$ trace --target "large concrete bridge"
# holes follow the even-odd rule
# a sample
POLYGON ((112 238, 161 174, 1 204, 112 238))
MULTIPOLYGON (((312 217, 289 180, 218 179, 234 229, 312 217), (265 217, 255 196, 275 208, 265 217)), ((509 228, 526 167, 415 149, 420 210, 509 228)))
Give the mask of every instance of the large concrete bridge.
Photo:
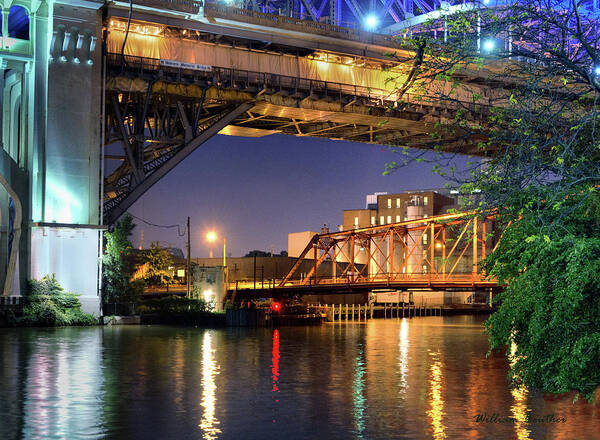
MULTIPOLYGON (((3 295, 18 295, 26 289, 27 280, 54 273, 65 288, 80 294, 85 309, 99 312, 99 264, 102 225, 111 224, 149 188, 215 133, 249 136, 282 133, 376 143, 419 143, 426 149, 436 122, 452 115, 453 108, 438 106, 415 96, 406 85, 407 70, 413 65, 413 54, 395 46, 393 34, 406 31, 440 6, 437 0, 384 0, 364 2, 355 0, 297 0, 200 2, 195 0, 143 0, 104 2, 92 0, 0 0, 2 23, 0 55, 2 118, 0 160, 0 283, 3 295)), ((468 87, 482 89, 482 79, 473 74, 468 87)), ((448 151, 457 148, 455 139, 444 140, 448 151)))

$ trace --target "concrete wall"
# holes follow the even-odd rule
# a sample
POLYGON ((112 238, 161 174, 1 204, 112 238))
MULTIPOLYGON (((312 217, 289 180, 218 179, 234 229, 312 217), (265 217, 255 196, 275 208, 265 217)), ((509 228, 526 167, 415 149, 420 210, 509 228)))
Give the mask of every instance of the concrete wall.
POLYGON ((296 258, 300 256, 312 238, 318 232, 310 231, 303 231, 305 232, 288 233, 288 256, 296 258))
POLYGON ((344 210, 343 215, 343 230, 348 230, 353 229, 357 227, 359 228, 368 227, 373 225, 372 221, 372 217, 376 218, 374 224, 377 224, 377 211, 368 209, 356 209, 354 210, 344 210))
POLYGON ((224 270, 223 266, 207 267, 199 267, 197 266, 193 268, 193 296, 205 300, 206 302, 213 303, 216 311, 221 311, 223 308, 223 300, 225 297, 224 270))
POLYGON ((100 41, 102 23, 100 9, 103 3, 85 0, 76 2, 65 1, 54 3, 48 22, 49 31, 36 36, 36 57, 45 62, 47 72, 36 70, 36 96, 42 95, 36 112, 41 132, 36 139, 34 161, 30 163, 32 170, 32 197, 35 203, 32 207, 33 228, 31 232, 31 268, 29 276, 38 279, 48 274, 55 274, 59 282, 65 289, 81 295, 80 300, 86 311, 99 313, 98 270, 99 244, 99 196, 100 180, 99 169, 101 134, 101 66, 100 44, 95 44, 93 40, 100 41))

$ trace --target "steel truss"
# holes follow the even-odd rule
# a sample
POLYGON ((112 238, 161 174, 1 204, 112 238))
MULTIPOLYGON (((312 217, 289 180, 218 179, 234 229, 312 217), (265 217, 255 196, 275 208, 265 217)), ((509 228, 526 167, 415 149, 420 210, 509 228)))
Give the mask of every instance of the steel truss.
POLYGON ((440 144, 445 152, 477 153, 476 139, 453 138, 440 140, 430 136, 435 122, 450 110, 405 102, 396 102, 374 89, 357 86, 230 69, 216 68, 206 72, 160 66, 158 60, 107 54, 107 89, 105 103, 105 141, 104 222, 109 225, 114 223, 142 194, 204 142, 222 130, 227 134, 243 136, 260 136, 276 133, 381 144, 420 146, 425 149, 440 144), (328 111, 315 110, 315 102, 333 109, 328 111))
POLYGON ((495 224, 495 218, 491 216, 481 219, 468 213, 435 216, 422 219, 333 233, 315 234, 278 287, 343 285, 354 286, 383 283, 409 286, 414 285, 430 287, 477 286, 496 285, 495 281, 487 279, 480 269, 479 263, 496 247, 499 237, 495 224), (301 277, 298 271, 302 262, 305 258, 312 259, 313 265, 306 277, 301 277), (331 261, 332 276, 316 276, 323 261, 331 261))
MULTIPOLYGON (((409 18, 434 11, 441 6, 442 0, 227 0, 229 1, 209 0, 204 2, 197 0, 134 0, 134 3, 156 8, 169 9, 192 14, 197 14, 203 8, 217 8, 222 7, 235 8, 248 11, 294 18, 350 28, 364 27, 366 18, 371 15, 375 16, 381 24, 390 24, 397 23, 409 18)), ((446 2, 450 3, 462 3, 460 2, 446 2)))
POLYGON ((192 99, 152 93, 151 82, 146 92, 134 92, 126 93, 108 92, 106 99, 106 131, 105 136, 107 149, 117 149, 114 155, 112 150, 104 157, 107 162, 121 161, 120 165, 107 170, 111 173, 105 177, 104 190, 104 223, 109 225, 114 223, 131 205, 153 185, 196 149, 239 116, 252 107, 250 102, 222 102, 200 98, 192 99))

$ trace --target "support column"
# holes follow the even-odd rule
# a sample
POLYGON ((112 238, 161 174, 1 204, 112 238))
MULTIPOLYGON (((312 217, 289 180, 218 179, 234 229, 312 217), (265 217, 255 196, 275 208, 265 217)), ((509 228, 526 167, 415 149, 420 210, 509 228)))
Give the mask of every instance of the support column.
POLYGON ((477 260, 478 256, 477 249, 478 245, 477 241, 478 221, 477 217, 474 217, 473 220, 473 271, 472 269, 473 275, 477 275, 477 260))
MULTIPOLYGON (((9 36, 8 29, 8 25, 9 7, 5 7, 1 10, 2 20, 2 35, 3 37, 7 37, 9 36)), ((4 49, 4 48, 5 47, 1 48, 4 49)))

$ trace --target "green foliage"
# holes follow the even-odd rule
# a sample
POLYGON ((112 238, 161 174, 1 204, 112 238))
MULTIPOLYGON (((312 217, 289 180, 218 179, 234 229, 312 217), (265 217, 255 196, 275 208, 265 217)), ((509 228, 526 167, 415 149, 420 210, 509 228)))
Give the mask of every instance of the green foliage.
POLYGON ((184 298, 174 295, 163 298, 157 299, 143 300, 138 307, 139 313, 144 314, 156 313, 162 315, 185 314, 199 314, 208 313, 210 310, 206 303, 201 299, 194 299, 184 298))
POLYGON ((103 303, 136 302, 143 291, 144 286, 143 282, 139 281, 132 282, 130 281, 135 269, 134 263, 132 257, 132 246, 130 239, 135 225, 131 216, 127 213, 120 222, 118 222, 113 231, 105 233, 106 246, 102 260, 103 276, 103 303))
POLYGON ((486 271, 508 287, 496 299, 502 302, 499 310, 491 316, 486 325, 492 348, 500 350, 512 346, 516 349, 511 377, 515 384, 525 384, 552 393, 561 393, 576 390, 590 401, 600 383, 600 298, 598 291, 600 284, 600 217, 598 211, 600 195, 580 192, 565 199, 563 209, 571 213, 560 221, 563 226, 559 229, 539 227, 553 218, 550 212, 537 217, 527 214, 506 229, 497 250, 486 262, 486 271), (539 234, 545 228, 548 234, 539 234))
POLYGON ((18 321, 18 325, 31 326, 49 326, 86 325, 92 325, 97 324, 97 318, 90 314, 83 313, 81 310, 81 305, 76 295, 70 292, 65 292, 56 279, 54 275, 50 276, 46 275, 42 280, 30 280, 30 289, 25 299, 25 303, 23 315, 18 321))
MULTIPOLYGON (((421 103, 447 108, 449 115, 434 123, 439 136, 426 143, 421 139, 408 147, 431 148, 435 172, 445 176, 467 196, 467 208, 479 210, 479 214, 496 213, 505 231, 498 248, 485 263, 486 272, 507 286, 499 298, 499 309, 489 321, 487 327, 493 349, 515 348, 515 357, 511 375, 514 382, 554 393, 576 390, 589 399, 600 385, 600 334, 599 329, 600 253, 599 202, 600 174, 600 112, 597 104, 600 97, 600 77, 590 73, 600 58, 597 18, 584 11, 583 3, 573 2, 561 3, 525 0, 434 18, 400 41, 405 47, 414 50, 416 60, 410 67, 415 73, 410 79, 410 94, 426 97, 421 103), (468 151, 486 159, 473 161, 461 170, 452 170, 456 152, 468 151), (518 44, 496 46, 491 50, 483 50, 479 35, 506 41, 510 39, 518 44), (442 39, 433 37, 435 30, 444 27, 447 31, 442 39)), ((421 161, 424 156, 415 150, 409 158, 404 154, 402 164, 421 161)), ((386 169, 388 174, 401 166, 393 161, 386 169)))
POLYGON ((148 266, 144 279, 146 280, 148 284, 155 285, 162 285, 172 281, 172 274, 169 268, 173 265, 172 256, 165 249, 161 248, 157 242, 153 242, 150 249, 146 254, 144 259, 148 266))

